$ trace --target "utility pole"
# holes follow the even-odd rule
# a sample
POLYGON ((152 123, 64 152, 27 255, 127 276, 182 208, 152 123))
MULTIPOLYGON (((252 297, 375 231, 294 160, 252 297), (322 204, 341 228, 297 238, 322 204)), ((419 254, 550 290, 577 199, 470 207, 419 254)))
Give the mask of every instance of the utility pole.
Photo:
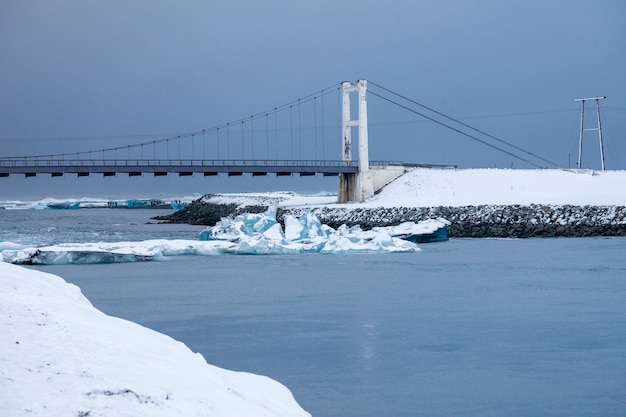
POLYGON ((576 102, 580 101, 582 103, 581 108, 580 136, 579 141, 579 145, 578 168, 582 170, 582 151, 583 135, 584 131, 598 131, 600 151, 601 163, 601 168, 603 172, 605 169, 605 163, 603 145, 601 124, 600 109, 599 100, 606 99, 606 96, 600 96, 596 97, 575 99, 576 102), (597 117, 597 127, 593 128, 584 128, 584 123, 585 101, 592 101, 593 99, 596 103, 597 117))

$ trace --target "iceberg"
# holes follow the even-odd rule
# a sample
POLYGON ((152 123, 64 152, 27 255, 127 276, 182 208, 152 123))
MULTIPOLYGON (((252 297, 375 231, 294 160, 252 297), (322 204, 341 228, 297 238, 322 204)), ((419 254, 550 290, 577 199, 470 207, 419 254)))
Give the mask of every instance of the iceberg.
POLYGON ((128 200, 113 200, 107 202, 106 207, 111 208, 145 209, 170 209, 179 210, 186 207, 190 201, 175 199, 168 201, 160 199, 130 199, 128 200))
POLYGON ((19 210, 67 210, 91 208, 136 208, 159 209, 168 209, 179 210, 188 206, 198 196, 183 196, 185 197, 160 198, 134 198, 122 200, 109 200, 105 198, 95 197, 85 197, 70 199, 47 198, 42 200, 34 201, 10 200, 0 200, 0 209, 19 210))
POLYGON ((349 253, 376 253, 413 252, 421 250, 415 243, 447 239, 447 227, 450 223, 443 219, 432 219, 417 223, 407 222, 397 226, 375 228, 364 232, 359 226, 349 227, 342 225, 336 230, 320 222, 314 214, 306 212, 300 217, 284 215, 284 231, 276 218, 276 206, 272 206, 266 212, 258 214, 243 213, 233 218, 229 217, 222 218, 217 224, 202 231, 200 235, 200 241, 226 241, 234 244, 227 251, 228 253, 245 254, 320 253, 328 254, 349 253), (430 236, 439 232, 446 239, 422 238, 422 236, 430 236))
POLYGON ((80 206, 80 202, 76 201, 65 201, 61 202, 48 202, 45 208, 48 209, 62 210, 65 209, 78 209, 80 206))
MULTIPOLYGON (((449 240, 448 227, 451 223, 447 220, 442 218, 424 220, 417 223, 413 222, 404 222, 396 226, 383 227, 393 236, 397 237, 417 243, 424 243, 445 241, 449 240)), ((377 230, 381 228, 376 227, 372 230, 377 230)))
POLYGON ((142 208, 172 208, 171 204, 159 199, 131 199, 123 201, 110 201, 107 203, 109 208, 129 208, 133 209, 142 208))
POLYGON ((165 260, 167 256, 201 255, 202 256, 226 253, 233 244, 229 242, 202 242, 195 240, 182 240, 153 239, 137 242, 109 242, 65 244, 37 247, 24 246, 10 242, 0 242, 0 260, 14 264, 31 265, 74 264, 95 264, 165 260))
POLYGON ((270 206, 266 212, 257 214, 246 213, 236 216, 235 219, 226 217, 221 219, 217 224, 202 231, 199 238, 204 241, 211 240, 222 240, 236 242, 248 237, 253 238, 259 238, 263 236, 270 238, 284 238, 282 231, 275 228, 277 225, 281 228, 276 219, 276 206, 270 206))
POLYGON ((126 262, 147 261, 152 260, 153 254, 147 254, 101 250, 86 248, 61 248, 53 247, 45 248, 31 248, 14 252, 13 260, 7 253, 9 259, 15 264, 30 265, 72 264, 100 264, 126 262))

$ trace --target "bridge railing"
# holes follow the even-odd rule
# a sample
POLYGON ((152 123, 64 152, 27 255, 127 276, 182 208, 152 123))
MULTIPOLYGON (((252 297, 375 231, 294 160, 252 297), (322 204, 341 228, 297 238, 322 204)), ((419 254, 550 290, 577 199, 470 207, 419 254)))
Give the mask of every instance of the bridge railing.
MULTIPOLYGON (((129 159, 125 160, 115 159, 0 159, 0 167, 17 167, 21 168, 38 167, 50 168, 59 167, 162 167, 190 166, 201 167, 218 167, 231 166, 254 167, 333 167, 358 166, 358 161, 347 162, 339 160, 247 160, 243 159, 213 160, 181 159, 129 159)), ((377 166, 406 165, 401 161, 369 161, 370 166, 377 166)))

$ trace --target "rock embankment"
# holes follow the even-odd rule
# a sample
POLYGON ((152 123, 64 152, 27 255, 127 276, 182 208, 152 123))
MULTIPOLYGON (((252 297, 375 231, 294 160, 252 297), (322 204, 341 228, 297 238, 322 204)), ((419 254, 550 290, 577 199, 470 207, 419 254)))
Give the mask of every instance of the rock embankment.
POLYGON ((249 205, 241 206, 235 203, 225 204, 207 203, 200 200, 192 201, 188 206, 169 215, 159 216, 155 216, 154 219, 171 223, 183 223, 195 225, 199 225, 214 226, 222 217, 235 216, 242 213, 261 213, 267 210, 268 205, 249 205))
MULTIPOLYGON (((524 205, 482 205, 478 206, 450 207, 442 206, 437 207, 351 208, 326 206, 320 207, 279 209, 277 217, 280 222, 285 214, 299 215, 306 211, 312 212, 324 223, 336 229, 342 224, 350 226, 359 225, 364 229, 379 226, 395 225, 407 221, 416 221, 440 217, 450 220, 449 233, 450 237, 460 237, 483 238, 489 237, 506 238, 614 236, 626 236, 626 207, 622 206, 524 205)), ((216 204, 197 201, 185 208, 169 216, 160 216, 155 219, 177 223, 185 223, 212 226, 221 218, 246 212, 258 213, 266 210, 268 206, 260 205, 239 206, 235 204, 216 204)))
MULTIPOLYGON (((449 232, 450 237, 463 237, 478 238, 495 237, 499 238, 560 237, 613 236, 626 236, 626 206, 573 206, 569 205, 557 206, 531 205, 527 206, 515 205, 480 205, 482 206, 408 208, 404 207, 388 208, 360 208, 350 209, 325 207, 310 209, 322 222, 334 227, 344 224, 350 225, 359 224, 365 229, 377 226, 393 225, 406 221, 418 221, 431 218, 441 217, 450 221, 449 232)), ((293 214, 298 215, 301 210, 289 210, 293 214)))

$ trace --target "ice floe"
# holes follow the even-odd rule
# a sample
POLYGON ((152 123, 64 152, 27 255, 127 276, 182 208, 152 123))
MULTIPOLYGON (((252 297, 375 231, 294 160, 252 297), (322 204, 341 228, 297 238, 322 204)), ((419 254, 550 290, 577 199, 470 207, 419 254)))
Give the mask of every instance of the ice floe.
POLYGON ((198 240, 172 239, 155 239, 133 242, 68 243, 44 246, 27 246, 0 240, 0 260, 16 264, 87 264, 163 260, 170 256, 235 254, 258 255, 267 255, 313 253, 333 254, 414 252, 421 250, 417 244, 420 236, 427 236, 445 229, 449 223, 442 219, 432 219, 417 223, 409 222, 397 226, 379 227, 366 231, 357 226, 352 227, 342 226, 336 229, 321 223, 315 215, 306 213, 298 217, 287 215, 284 219, 284 227, 276 220, 276 206, 272 206, 266 212, 258 214, 242 214, 233 218, 224 218, 214 226, 202 231, 198 240))

